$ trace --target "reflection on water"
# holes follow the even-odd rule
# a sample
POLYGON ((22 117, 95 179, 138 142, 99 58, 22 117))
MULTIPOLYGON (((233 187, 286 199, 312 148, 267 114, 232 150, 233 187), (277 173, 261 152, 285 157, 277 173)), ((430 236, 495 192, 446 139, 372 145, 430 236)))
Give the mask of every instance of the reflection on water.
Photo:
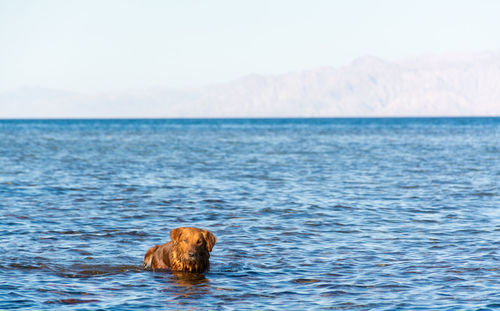
POLYGON ((147 310, 156 309, 313 309, 384 310, 407 309, 492 310, 499 307, 500 183, 500 118, 471 119, 191 120, 94 120, 0 121, 0 309, 42 310, 65 309, 147 310), (204 274, 142 270, 143 255, 150 246, 169 241, 169 230, 180 226, 193 226, 209 229, 219 238, 210 257, 211 270, 204 274))
POLYGON ((171 279, 174 283, 180 286, 188 287, 189 288, 198 285, 205 284, 203 285, 208 285, 208 279, 202 274, 198 273, 184 272, 172 271, 171 273, 173 277, 171 279))

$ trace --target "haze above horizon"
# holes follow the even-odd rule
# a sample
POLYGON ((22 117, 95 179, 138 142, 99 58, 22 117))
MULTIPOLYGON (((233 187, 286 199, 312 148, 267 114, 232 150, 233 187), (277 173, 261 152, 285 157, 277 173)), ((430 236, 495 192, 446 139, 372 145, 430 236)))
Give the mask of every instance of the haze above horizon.
POLYGON ((317 67, 346 65, 354 59, 367 54, 390 60, 396 60, 421 54, 494 50, 500 49, 498 37, 500 2, 491 0, 479 1, 369 1, 251 1, 246 2, 224 1, 184 1, 180 2, 112 0, 108 1, 67 1, 61 0, 39 1, 0 1, 0 92, 30 86, 89 92, 161 86, 180 87, 201 85, 228 81, 251 73, 274 74, 317 67))

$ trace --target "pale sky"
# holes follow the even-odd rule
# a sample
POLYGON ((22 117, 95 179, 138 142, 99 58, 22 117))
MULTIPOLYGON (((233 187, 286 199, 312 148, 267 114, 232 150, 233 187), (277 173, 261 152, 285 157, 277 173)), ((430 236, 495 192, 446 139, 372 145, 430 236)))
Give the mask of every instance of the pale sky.
POLYGON ((470 52, 500 50, 500 1, 492 0, 459 1, 419 0, 408 1, 402 0, 297 1, 285 0, 276 1, 196 0, 169 1, 163 0, 0 0, 0 92, 23 87, 43 87, 88 92, 162 86, 179 87, 200 85, 231 80, 251 73, 274 74, 323 66, 343 66, 359 56, 374 55, 390 61, 427 53, 470 52))

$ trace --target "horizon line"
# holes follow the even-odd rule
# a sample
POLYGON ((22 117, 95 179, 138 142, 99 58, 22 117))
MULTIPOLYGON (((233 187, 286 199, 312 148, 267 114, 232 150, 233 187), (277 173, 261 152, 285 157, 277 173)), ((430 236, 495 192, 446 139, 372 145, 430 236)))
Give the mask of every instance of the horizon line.
POLYGON ((0 121, 117 121, 138 120, 136 121, 145 120, 169 120, 173 121, 192 120, 331 120, 354 119, 491 119, 500 118, 500 115, 474 115, 472 116, 349 116, 315 117, 236 117, 58 117, 50 118, 52 117, 34 118, 27 117, 17 118, 4 118, 0 117, 0 121))

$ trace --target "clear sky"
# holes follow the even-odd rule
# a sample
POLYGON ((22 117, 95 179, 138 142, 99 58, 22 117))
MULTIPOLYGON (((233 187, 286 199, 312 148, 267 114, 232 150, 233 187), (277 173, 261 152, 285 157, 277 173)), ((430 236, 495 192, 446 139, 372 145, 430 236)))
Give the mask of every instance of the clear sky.
POLYGON ((369 54, 392 60, 420 54, 496 50, 500 48, 500 0, 420 0, 416 1, 394 0, 305 1, 281 0, 277 1, 195 0, 170 1, 162 0, 0 0, 0 91, 24 87, 43 87, 92 92, 96 91, 163 86, 181 87, 229 80, 251 73, 280 73, 322 66, 342 66, 358 57, 369 54))

